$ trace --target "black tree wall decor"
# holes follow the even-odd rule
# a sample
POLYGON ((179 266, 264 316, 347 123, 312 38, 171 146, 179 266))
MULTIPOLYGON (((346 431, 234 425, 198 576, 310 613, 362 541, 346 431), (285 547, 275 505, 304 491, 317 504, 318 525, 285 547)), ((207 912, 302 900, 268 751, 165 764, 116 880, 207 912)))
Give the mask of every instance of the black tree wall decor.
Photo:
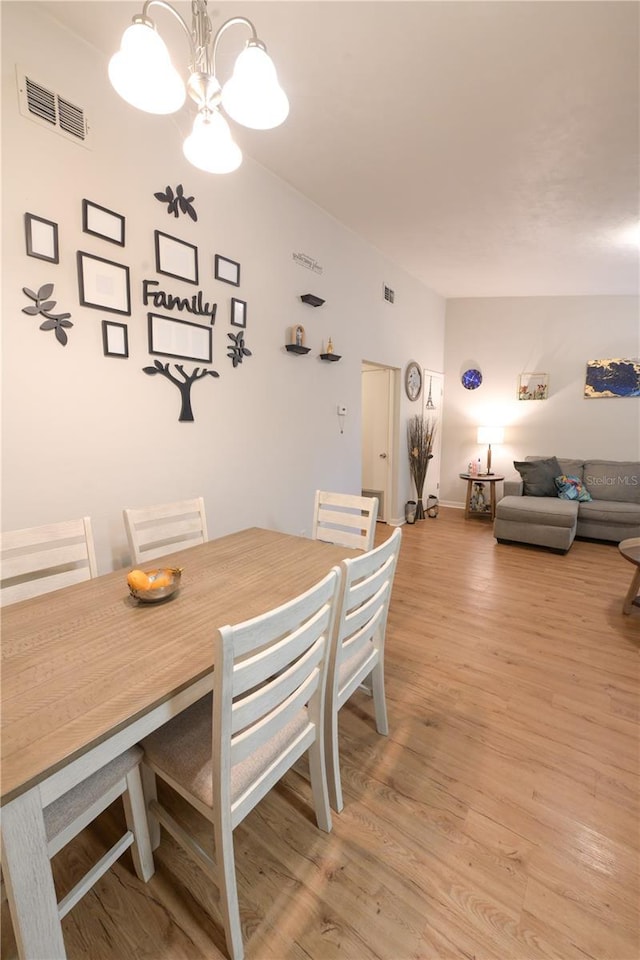
POLYGON ((233 343, 227 345, 228 352, 227 356, 232 362, 234 368, 243 361, 244 356, 252 356, 251 351, 244 345, 244 332, 240 330, 237 334, 229 333, 227 335, 233 343))
POLYGON ((41 315, 46 318, 40 326, 40 330, 54 330, 57 341, 63 346, 67 345, 68 337, 65 328, 71 328, 73 324, 69 319, 70 313, 55 314, 51 312, 56 305, 56 301, 49 299, 53 293, 54 283, 48 283, 41 286, 37 293, 24 286, 22 291, 34 301, 35 305, 22 308, 22 312, 32 316, 41 315))
POLYGON ((216 370, 202 369, 196 366, 190 374, 185 371, 183 364, 174 364, 176 371, 180 374, 180 378, 170 372, 170 363, 163 363, 156 359, 153 366, 144 367, 143 372, 148 375, 162 375, 178 387, 181 397, 181 408, 178 422, 194 422, 194 417, 191 404, 191 386, 197 381, 209 375, 215 378, 219 378, 219 374, 216 370))
POLYGON ((185 197, 184 194, 183 184, 177 185, 175 194, 169 185, 166 187, 165 192, 156 192, 154 195, 157 200, 167 204, 167 211, 169 215, 173 214, 177 218, 181 212, 188 215, 193 221, 197 221, 197 214, 192 204, 195 196, 185 197))

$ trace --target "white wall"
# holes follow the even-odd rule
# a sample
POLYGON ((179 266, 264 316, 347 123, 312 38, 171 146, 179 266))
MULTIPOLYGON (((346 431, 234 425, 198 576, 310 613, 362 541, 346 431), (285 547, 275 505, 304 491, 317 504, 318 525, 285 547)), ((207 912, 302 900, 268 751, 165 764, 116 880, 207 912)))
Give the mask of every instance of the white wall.
MULTIPOLYGON (((180 146, 188 127, 188 107, 176 119, 147 116, 123 104, 107 83, 105 57, 64 30, 32 3, 3 3, 2 8, 2 166, 3 530, 88 514, 93 518, 100 572, 128 563, 121 508, 203 494, 212 537, 253 524, 295 533, 309 530, 315 488, 359 492, 361 482, 361 362, 363 358, 403 369, 410 357, 431 368, 443 368, 445 302, 246 156, 240 171, 222 178, 201 173, 184 161, 180 146), (149 364, 146 309, 142 303, 142 279, 157 279, 166 292, 189 297, 201 288, 205 300, 217 302, 213 366, 221 375, 193 385, 194 423, 178 423, 179 390, 164 379, 144 375, 142 367, 149 364), (87 110, 95 147, 89 151, 19 115, 14 68, 18 62, 37 80, 87 110), (76 253, 79 249, 130 266, 132 314, 130 318, 79 306, 76 253), (197 287, 155 273, 154 228, 198 246, 201 278, 197 287), (21 310, 32 303, 21 291, 54 282, 55 311, 70 311, 73 324, 65 348, 21 310), (23 217, 27 211, 59 224, 60 263, 56 265, 25 256, 23 217), (126 216, 126 246, 122 248, 82 232, 83 197, 126 216), (248 302, 246 343, 253 355, 234 370, 227 356, 229 300, 234 295, 248 302), (181 182, 194 197, 199 222, 169 216, 153 194, 181 182), (104 358, 100 334, 103 318, 128 323, 130 359, 104 358), (241 285, 238 289, 213 279, 213 254, 220 253, 241 263, 241 285), (290 326, 303 323, 312 352, 301 358, 283 350, 290 326), (293 263, 293 251, 312 255, 325 269, 320 276, 293 263), (329 335, 343 360, 329 364, 316 359, 329 335), (307 291, 325 298, 325 305, 316 309, 299 302, 307 291), (383 281, 397 290, 393 308, 381 298, 383 281), (350 409, 342 436, 336 414, 338 401, 350 409)), ((395 515, 400 518, 411 487, 403 455, 395 515)), ((127 21, 114 2, 114 20, 122 31, 127 21)), ((405 423, 411 404, 401 397, 401 424, 405 423)), ((204 322, 175 310, 176 317, 204 322)))
POLYGON ((493 472, 516 477, 512 462, 528 455, 555 455, 569 458, 640 459, 640 399, 585 399, 583 395, 587 360, 640 357, 640 318, 638 297, 591 297, 466 299, 448 300, 446 313, 444 433, 442 480, 442 500, 463 503, 466 485, 457 475, 465 471, 469 461, 480 456, 485 467, 487 449, 476 444, 476 428, 480 425, 501 425, 505 427, 505 444, 492 447, 493 472), (543 372, 549 375, 549 399, 544 401, 521 401, 517 399, 518 376, 524 372, 543 372), (460 376, 468 367, 480 369, 484 380, 479 388, 470 392, 461 385, 460 376))

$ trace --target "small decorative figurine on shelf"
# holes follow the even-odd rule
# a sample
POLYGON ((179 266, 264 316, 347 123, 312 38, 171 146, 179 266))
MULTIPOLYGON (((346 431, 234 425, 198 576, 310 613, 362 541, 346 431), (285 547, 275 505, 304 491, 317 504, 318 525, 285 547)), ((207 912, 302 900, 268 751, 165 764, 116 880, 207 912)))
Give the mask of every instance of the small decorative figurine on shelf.
POLYGON ((301 325, 297 325, 294 329, 294 342, 296 346, 304 346, 304 329, 301 325))
POLYGON ((327 354, 333 354, 334 350, 334 349, 331 337, 328 338, 326 350, 327 354))

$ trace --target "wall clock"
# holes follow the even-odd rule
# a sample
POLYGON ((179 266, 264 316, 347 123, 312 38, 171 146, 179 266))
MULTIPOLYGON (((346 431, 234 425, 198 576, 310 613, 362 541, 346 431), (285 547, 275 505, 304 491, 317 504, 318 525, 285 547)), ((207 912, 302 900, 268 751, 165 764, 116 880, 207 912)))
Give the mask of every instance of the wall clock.
POLYGON ((422 370, 417 362, 411 361, 407 366, 405 373, 405 388, 408 398, 412 401, 417 400, 420 395, 422 388, 422 370))
POLYGON ((466 389, 473 390, 478 388, 482 382, 482 375, 480 371, 476 369, 469 369, 462 374, 461 380, 462 384, 466 389))

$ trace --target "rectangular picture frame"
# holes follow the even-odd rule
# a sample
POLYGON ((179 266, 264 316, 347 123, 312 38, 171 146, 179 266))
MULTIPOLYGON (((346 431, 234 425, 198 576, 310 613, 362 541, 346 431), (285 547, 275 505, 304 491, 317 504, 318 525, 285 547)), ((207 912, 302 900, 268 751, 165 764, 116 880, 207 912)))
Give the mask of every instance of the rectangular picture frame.
POLYGON ((235 286, 240 286, 240 265, 239 263, 219 254, 215 254, 214 267, 214 278, 235 286))
POLYGON ((158 273, 188 282, 197 285, 199 276, 198 265, 198 250, 196 246, 185 241, 158 230, 154 230, 155 246, 156 269, 158 273))
POLYGON ((247 302, 236 298, 231 298, 230 324, 233 326, 242 328, 246 328, 247 312, 247 302))
POLYGON ((128 341, 128 328, 127 324, 112 321, 102 320, 102 327, 103 351, 105 357, 111 357, 128 358, 129 354, 128 341))
POLYGON ((150 354, 165 356, 207 363, 212 363, 213 357, 213 327, 207 326, 169 316, 149 312, 148 317, 148 346, 150 354))
POLYGON ((547 373, 535 372, 524 372, 519 375, 518 388, 518 399, 523 401, 536 400, 544 400, 548 399, 549 387, 549 378, 547 373))
POLYGON ((121 246, 125 246, 125 217, 87 199, 82 200, 82 226, 83 232, 106 240, 121 246))
POLYGON ((58 231, 58 225, 54 222, 30 213, 26 212, 24 216, 26 252, 28 256, 54 263, 59 263, 58 231))
POLYGON ((584 391, 584 399, 631 398, 640 398, 640 358, 607 358, 587 361, 584 391))
POLYGON ((77 261, 80 305, 118 314, 131 316, 130 280, 129 267, 83 251, 77 251, 77 261))

